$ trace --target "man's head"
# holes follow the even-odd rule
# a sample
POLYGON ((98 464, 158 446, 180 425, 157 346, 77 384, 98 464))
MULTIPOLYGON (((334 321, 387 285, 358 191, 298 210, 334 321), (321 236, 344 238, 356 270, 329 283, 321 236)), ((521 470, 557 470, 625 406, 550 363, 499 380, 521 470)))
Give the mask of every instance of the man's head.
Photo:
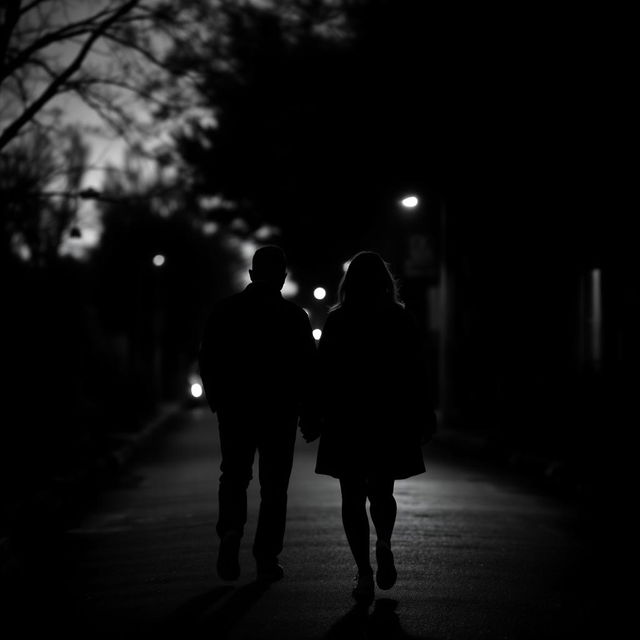
POLYGON ((249 271, 250 279, 254 282, 266 284, 274 287, 280 290, 284 283, 286 276, 286 257, 284 252, 280 247, 273 245, 268 245, 260 248, 255 252, 252 262, 252 267, 249 271))

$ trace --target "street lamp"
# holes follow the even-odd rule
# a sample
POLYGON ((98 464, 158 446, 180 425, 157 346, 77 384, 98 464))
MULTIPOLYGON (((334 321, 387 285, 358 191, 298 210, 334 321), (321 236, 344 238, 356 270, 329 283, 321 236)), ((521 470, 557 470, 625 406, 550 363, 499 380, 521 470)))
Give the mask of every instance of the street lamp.
POLYGON ((416 288, 415 301, 419 300, 418 288, 424 288, 421 305, 424 309, 427 330, 431 330, 431 324, 436 318, 431 312, 431 306, 437 299, 438 321, 438 394, 440 409, 444 419, 449 413, 451 370, 452 295, 454 282, 448 269, 446 226, 447 222, 444 200, 440 197, 437 203, 432 194, 424 193, 425 198, 420 198, 414 193, 408 193, 398 199, 398 205, 403 209, 402 224, 403 229, 402 238, 406 245, 402 252, 405 276, 411 285, 407 284, 407 289, 416 288), (433 243, 438 243, 439 251, 434 251, 433 243), (437 285, 437 290, 432 292, 431 288, 437 285))
POLYGON ((152 285, 153 304, 152 313, 153 358, 153 373, 154 381, 155 401, 161 400, 163 391, 163 329, 164 321, 163 314, 164 310, 161 297, 162 295, 161 279, 162 268, 166 261, 165 255, 158 253, 153 256, 152 261, 153 266, 152 285))
POLYGON ((404 197, 401 201, 401 204, 403 207, 411 209, 416 207, 419 203, 419 199, 414 195, 404 197))
POLYGON ((323 300, 326 296, 326 290, 322 287, 318 287, 314 289, 313 293, 314 297, 318 300, 323 300))

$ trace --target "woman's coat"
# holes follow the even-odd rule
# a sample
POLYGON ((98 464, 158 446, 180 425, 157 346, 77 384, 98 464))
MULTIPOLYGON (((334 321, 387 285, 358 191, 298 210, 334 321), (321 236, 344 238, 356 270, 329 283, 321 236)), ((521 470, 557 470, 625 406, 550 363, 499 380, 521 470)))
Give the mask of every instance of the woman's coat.
POLYGON ((356 307, 342 306, 329 314, 318 346, 320 409, 323 424, 319 443, 316 472, 336 477, 377 474, 402 479, 425 472, 421 443, 430 437, 435 429, 435 418, 429 392, 425 354, 415 320, 403 307, 393 303, 384 303, 376 306, 356 307))

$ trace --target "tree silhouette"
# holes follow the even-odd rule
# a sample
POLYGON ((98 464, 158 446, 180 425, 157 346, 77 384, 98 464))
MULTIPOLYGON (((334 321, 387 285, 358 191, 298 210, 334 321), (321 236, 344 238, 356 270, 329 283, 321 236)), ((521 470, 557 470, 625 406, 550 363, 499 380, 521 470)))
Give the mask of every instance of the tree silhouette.
POLYGON ((88 147, 81 131, 73 125, 67 125, 59 133, 36 129, 23 136, 0 155, 0 197, 4 202, 0 234, 0 251, 3 261, 21 259, 43 267, 56 260, 62 241, 76 213, 77 202, 73 196, 78 193, 87 167, 88 147))
POLYGON ((194 71, 203 100, 215 107, 215 122, 194 126, 179 138, 179 150, 195 176, 194 187, 205 193, 218 193, 243 204, 245 217, 256 227, 265 219, 281 227, 293 260, 321 272, 367 243, 375 244, 393 228, 397 199, 410 189, 465 201, 495 217, 495 203, 488 203, 492 190, 507 189, 514 171, 509 157, 518 141, 530 144, 538 133, 525 133, 515 125, 529 110, 516 99, 511 112, 505 112, 502 102, 512 91, 517 95, 520 79, 505 84, 517 62, 504 55, 505 37, 492 41, 497 31, 488 18, 474 23, 474 15, 458 17, 434 5, 409 0, 342 3, 329 12, 325 3, 287 2, 287 7, 305 17, 290 25, 284 12, 253 6, 226 6, 222 41, 213 33, 195 49, 172 51, 172 63, 194 71))
POLYGON ((162 60, 165 43, 180 34, 183 39, 197 27, 187 6, 177 14, 171 1, 121 0, 80 3, 67 0, 7 0, 0 11, 0 95, 3 99, 0 114, 0 152, 26 132, 54 127, 60 114, 69 104, 63 100, 71 96, 94 112, 104 127, 132 144, 138 143, 150 135, 154 117, 166 118, 189 110, 192 105, 188 77, 176 75, 162 60))

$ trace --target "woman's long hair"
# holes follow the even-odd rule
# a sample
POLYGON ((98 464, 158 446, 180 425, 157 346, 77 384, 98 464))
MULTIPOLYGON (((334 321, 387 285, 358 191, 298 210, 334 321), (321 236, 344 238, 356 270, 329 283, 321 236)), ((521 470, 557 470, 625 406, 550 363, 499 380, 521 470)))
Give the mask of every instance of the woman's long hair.
POLYGON ((393 275, 389 266, 378 253, 370 251, 363 251, 354 255, 350 261, 347 269, 340 282, 338 290, 338 302, 334 308, 346 306, 361 306, 377 302, 386 302, 404 307, 399 295, 399 291, 397 282, 393 275))

